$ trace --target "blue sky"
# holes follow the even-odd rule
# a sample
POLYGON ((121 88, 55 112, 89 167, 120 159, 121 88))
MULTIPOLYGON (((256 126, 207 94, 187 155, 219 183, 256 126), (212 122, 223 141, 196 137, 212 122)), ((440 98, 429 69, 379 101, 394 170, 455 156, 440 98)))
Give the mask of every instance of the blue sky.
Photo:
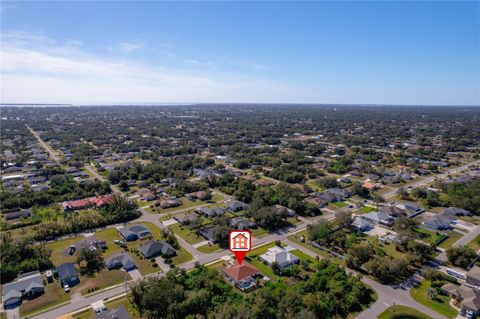
POLYGON ((140 102, 247 102, 391 104, 480 104, 480 2, 395 2, 391 1, 369 2, 70 2, 3 2, 1 6, 2 62, 2 103, 117 103, 140 102))

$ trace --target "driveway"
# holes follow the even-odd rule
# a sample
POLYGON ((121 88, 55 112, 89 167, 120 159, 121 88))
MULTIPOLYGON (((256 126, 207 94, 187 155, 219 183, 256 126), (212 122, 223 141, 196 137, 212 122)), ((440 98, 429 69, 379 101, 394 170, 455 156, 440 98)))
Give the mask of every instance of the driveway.
POLYGON ((11 308, 5 309, 5 311, 7 315, 7 319, 19 319, 20 317, 19 312, 19 308, 18 306, 14 308, 11 308))
POLYGON ((139 271, 138 269, 134 269, 129 271, 128 272, 128 273, 132 279, 132 280, 137 281, 137 280, 141 280, 143 277, 139 271))

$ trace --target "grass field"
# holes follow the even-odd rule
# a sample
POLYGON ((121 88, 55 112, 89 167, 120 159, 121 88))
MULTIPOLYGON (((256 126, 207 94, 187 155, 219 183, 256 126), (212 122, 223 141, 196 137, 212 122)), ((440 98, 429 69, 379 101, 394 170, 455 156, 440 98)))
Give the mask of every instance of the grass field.
POLYGON ((253 229, 251 230, 252 236, 256 238, 264 237, 265 236, 269 234, 270 233, 266 230, 262 228, 258 227, 259 228, 253 229))
POLYGON ((437 232, 432 231, 422 228, 418 227, 420 228, 416 228, 415 231, 416 232, 420 234, 422 240, 428 243, 432 244, 436 242, 442 238, 446 236, 437 232))
POLYGON ((82 276, 78 285, 72 288, 72 293, 79 292, 83 295, 90 293, 88 290, 90 289, 97 288, 99 290, 122 283, 125 279, 130 280, 130 276, 125 271, 119 270, 110 270, 104 269, 93 277, 86 277, 82 276))
POLYGON ((84 238, 83 236, 78 236, 66 239, 48 243, 46 246, 52 250, 52 254, 50 259, 55 266, 67 262, 75 262, 77 257, 73 256, 65 255, 64 250, 75 243, 84 238))
POLYGON ((476 251, 479 249, 480 249, 480 235, 478 235, 478 236, 468 243, 467 246, 468 246, 472 248, 476 251))
POLYGON ((212 253, 217 252, 223 250, 218 244, 212 244, 214 245, 205 244, 207 245, 203 245, 197 248, 197 250, 203 253, 209 254, 212 253))
POLYGON ((348 204, 344 202, 331 202, 330 204, 340 208, 343 207, 348 206, 348 204))
POLYGON ((447 231, 446 233, 448 234, 449 238, 448 238, 441 243, 440 243, 439 247, 442 248, 446 249, 448 248, 459 239, 463 236, 463 235, 458 232, 454 231, 447 231))
POLYGON ((458 311, 449 305, 450 297, 446 295, 440 294, 433 300, 429 298, 427 293, 429 288, 432 286, 429 280, 423 280, 418 287, 413 288, 410 290, 410 294, 414 300, 435 311, 449 318, 454 318, 458 315, 458 311))
POLYGON ((45 293, 37 298, 27 301, 23 302, 20 307, 20 316, 28 316, 32 314, 55 306, 61 304, 70 300, 70 294, 64 292, 64 291, 60 284, 56 279, 54 282, 50 283, 45 286, 45 293))
POLYGON ((329 258, 333 258, 333 256, 332 256, 326 252, 315 247, 307 243, 303 242, 300 241, 300 237, 303 236, 306 238, 308 237, 307 234, 307 230, 302 230, 304 231, 299 232, 294 235, 292 235, 288 236, 288 239, 318 254, 319 256, 329 258))
MULTIPOLYGON (((111 309, 116 308, 122 305, 126 308, 132 319, 140 319, 140 317, 138 313, 131 303, 130 302, 127 297, 123 297, 118 299, 117 300, 105 303, 105 305, 107 309, 111 309)), ((74 318, 77 319, 95 319, 95 315, 93 310, 92 309, 88 309, 88 310, 82 312, 75 315, 74 318)))
POLYGON ((360 208, 360 211, 364 213, 369 213, 373 211, 376 211, 376 208, 368 206, 364 206, 360 208))
POLYGON ((186 227, 179 223, 174 223, 176 224, 169 225, 168 228, 172 230, 174 233, 178 235, 190 244, 196 244, 205 240, 205 239, 194 232, 190 230, 186 227))
POLYGON ((432 319, 431 317, 424 314, 415 309, 409 307, 396 305, 388 308, 378 316, 378 319, 432 319))
MULTIPOLYGON (((173 263, 178 266, 186 262, 191 260, 193 258, 191 254, 188 252, 182 247, 180 247, 180 250, 177 250, 177 254, 176 256, 172 258, 173 263)), ((157 270, 158 272, 158 269, 157 270)))

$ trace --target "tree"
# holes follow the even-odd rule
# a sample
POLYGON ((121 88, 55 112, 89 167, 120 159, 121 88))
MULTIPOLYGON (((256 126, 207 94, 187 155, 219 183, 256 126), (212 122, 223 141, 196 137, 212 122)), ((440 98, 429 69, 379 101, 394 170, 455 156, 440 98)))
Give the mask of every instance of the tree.
POLYGON ((400 198, 404 200, 408 199, 409 197, 409 195, 407 191, 402 187, 400 187, 397 192, 400 198))
POLYGON ((104 260, 102 256, 102 251, 99 249, 93 249, 90 247, 85 247, 78 250, 77 257, 77 264, 79 265, 82 272, 90 275, 101 270, 104 266, 104 260))
POLYGON ((447 251, 447 257, 450 263, 451 263, 456 266, 463 268, 467 268, 467 267, 477 256, 475 250, 467 246, 461 246, 459 247, 450 247, 447 251))
POLYGON ((321 243, 328 243, 332 238, 331 239, 332 228, 331 224, 325 221, 320 221, 320 222, 313 225, 308 225, 307 228, 309 240, 313 241, 317 241, 321 243))
POLYGON ((339 226, 348 228, 349 227, 352 225, 353 221, 352 214, 347 210, 341 209, 335 213, 335 217, 337 222, 339 226))

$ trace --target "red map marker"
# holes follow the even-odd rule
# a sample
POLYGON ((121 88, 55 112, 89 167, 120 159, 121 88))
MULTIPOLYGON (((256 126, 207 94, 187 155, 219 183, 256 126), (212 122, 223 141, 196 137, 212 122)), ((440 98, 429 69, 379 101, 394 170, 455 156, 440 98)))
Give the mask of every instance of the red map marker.
POLYGON ((234 253, 239 266, 243 261, 247 252, 251 251, 252 241, 252 233, 248 230, 232 230, 229 234, 229 250, 234 253))

